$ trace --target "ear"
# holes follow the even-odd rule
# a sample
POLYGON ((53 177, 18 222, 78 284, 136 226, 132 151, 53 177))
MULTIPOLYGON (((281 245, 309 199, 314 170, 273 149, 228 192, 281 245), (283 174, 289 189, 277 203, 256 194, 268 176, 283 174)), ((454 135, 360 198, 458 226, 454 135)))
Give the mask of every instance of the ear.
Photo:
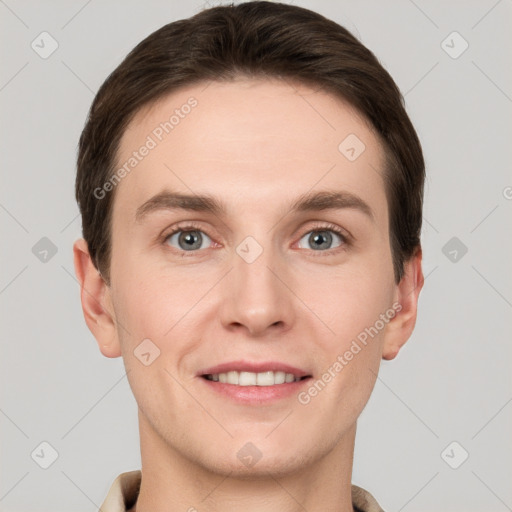
POLYGON ((90 256, 87 243, 84 239, 80 238, 73 244, 74 262, 75 272, 80 285, 80 294, 83 313, 87 326, 96 339, 101 352, 104 356, 112 358, 121 356, 120 344, 118 338, 113 307, 111 297, 111 291, 94 265, 90 256))
POLYGON ((382 358, 386 360, 391 360, 395 358, 402 347, 411 335, 416 322, 418 297, 424 283, 424 278, 422 270, 422 251, 420 246, 415 253, 404 265, 404 274, 400 282, 396 287, 395 294, 395 302, 401 306, 396 308, 397 312, 395 316, 387 323, 384 339, 382 358))

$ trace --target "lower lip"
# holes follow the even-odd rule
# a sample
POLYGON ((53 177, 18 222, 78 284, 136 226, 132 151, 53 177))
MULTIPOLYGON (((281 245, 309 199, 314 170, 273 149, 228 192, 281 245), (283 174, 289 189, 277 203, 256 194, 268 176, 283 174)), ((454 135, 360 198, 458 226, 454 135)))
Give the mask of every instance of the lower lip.
POLYGON ((245 404, 267 404, 270 402, 290 397, 292 395, 297 394, 302 387, 309 383, 311 377, 306 378, 299 381, 268 386, 256 386, 258 385, 242 386, 218 382, 199 377, 210 389, 237 402, 245 404))

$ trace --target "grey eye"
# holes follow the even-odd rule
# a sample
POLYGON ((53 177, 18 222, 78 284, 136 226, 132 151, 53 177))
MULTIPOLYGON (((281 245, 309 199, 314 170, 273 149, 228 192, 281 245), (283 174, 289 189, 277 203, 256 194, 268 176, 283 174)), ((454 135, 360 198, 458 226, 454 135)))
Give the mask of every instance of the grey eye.
POLYGON ((168 237, 167 242, 175 248, 187 251, 192 251, 205 248, 209 246, 208 242, 203 248, 203 243, 207 240, 211 242, 211 240, 206 234, 201 231, 197 230, 180 230, 173 234, 168 237), (177 246, 171 243, 174 239, 175 241, 177 236, 177 246))
POLYGON ((306 238, 306 243, 310 243, 313 250, 331 249, 342 245, 343 241, 340 235, 336 234, 331 230, 315 230, 311 231, 302 237, 299 243, 306 238), (341 242, 337 246, 333 247, 331 245, 333 241, 333 235, 338 238, 341 242))

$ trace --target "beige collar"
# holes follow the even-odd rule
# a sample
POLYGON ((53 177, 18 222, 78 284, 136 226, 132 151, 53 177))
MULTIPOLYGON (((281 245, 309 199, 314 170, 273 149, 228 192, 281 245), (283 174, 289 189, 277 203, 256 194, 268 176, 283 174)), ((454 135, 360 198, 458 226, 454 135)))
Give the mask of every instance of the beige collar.
MULTIPOLYGON (((142 475, 141 469, 122 473, 114 480, 106 497, 99 511, 100 512, 126 512, 133 507, 137 499, 140 487, 142 475)), ((352 485, 352 501, 355 512, 384 512, 375 499, 368 491, 358 486, 352 485)))

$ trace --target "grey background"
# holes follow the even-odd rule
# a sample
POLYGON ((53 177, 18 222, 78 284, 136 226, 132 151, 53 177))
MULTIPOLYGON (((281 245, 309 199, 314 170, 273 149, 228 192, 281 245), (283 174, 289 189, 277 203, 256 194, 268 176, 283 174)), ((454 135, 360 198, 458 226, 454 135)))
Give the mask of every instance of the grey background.
MULTIPOLYGON (((377 55, 404 93, 408 110, 424 147, 428 173, 423 234, 425 286, 420 296, 416 331, 395 361, 384 362, 372 398, 360 418, 356 443, 353 482, 371 490, 386 511, 512 511, 512 382, 511 361, 512 273, 511 269, 512 187, 510 160, 512 97, 511 46, 512 8, 511 0, 453 1, 296 1, 298 5, 314 9, 344 25, 377 55), (446 38, 456 30, 470 46, 457 59, 452 56, 464 47, 459 37, 446 38)), ((193 14, 206 5, 199 2, 157 1, 146 2, 105 0, 44 2, 0 0, 1 59, 0 94, 1 163, 0 216, 2 231, 0 302, 2 315, 0 423, 1 430, 0 511, 96 511, 118 473, 140 467, 136 404, 126 379, 122 359, 103 358, 83 319, 72 259, 72 243, 82 234, 74 193, 76 145, 91 102, 101 83, 136 43, 164 24, 193 14), (30 46, 46 30, 58 43, 57 51, 44 60, 30 46), (49 469, 42 469, 31 456, 34 451, 48 458, 51 451, 39 445, 46 440, 59 454, 49 469), (40 253, 47 247, 50 239, 57 252, 40 253)))

